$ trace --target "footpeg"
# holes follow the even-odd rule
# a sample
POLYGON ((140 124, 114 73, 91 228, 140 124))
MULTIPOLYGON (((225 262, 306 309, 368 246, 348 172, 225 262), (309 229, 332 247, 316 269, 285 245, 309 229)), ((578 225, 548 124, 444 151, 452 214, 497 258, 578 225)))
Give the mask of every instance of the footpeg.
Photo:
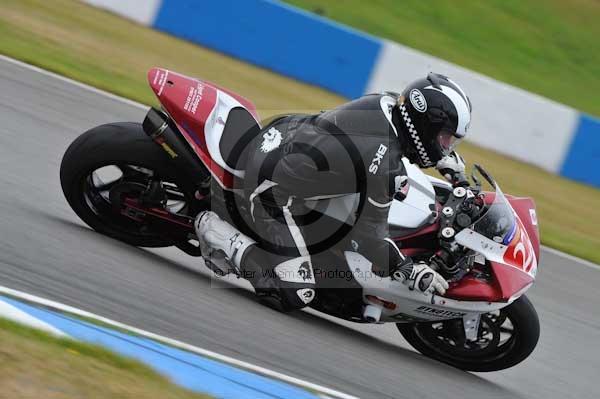
POLYGON ((382 312, 382 308, 378 306, 372 305, 367 305, 364 309, 363 314, 363 318, 366 322, 371 323, 378 323, 380 320, 382 312))

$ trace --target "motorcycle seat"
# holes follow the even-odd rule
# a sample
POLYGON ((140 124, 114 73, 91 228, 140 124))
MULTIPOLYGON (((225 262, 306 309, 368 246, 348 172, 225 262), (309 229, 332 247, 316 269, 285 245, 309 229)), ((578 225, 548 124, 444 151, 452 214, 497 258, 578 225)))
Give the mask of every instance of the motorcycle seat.
POLYGON ((230 110, 219 142, 219 150, 224 161, 229 168, 238 171, 244 171, 249 152, 249 145, 252 141, 261 131, 259 124, 251 114, 244 107, 235 107, 230 110))

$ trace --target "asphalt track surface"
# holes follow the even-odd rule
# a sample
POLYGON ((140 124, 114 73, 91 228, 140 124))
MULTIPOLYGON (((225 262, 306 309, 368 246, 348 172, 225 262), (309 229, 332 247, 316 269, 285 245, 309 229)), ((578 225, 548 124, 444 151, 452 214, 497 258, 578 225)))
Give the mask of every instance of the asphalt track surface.
POLYGON ((336 321, 312 311, 283 315, 257 304, 245 281, 225 289, 213 287, 199 260, 170 249, 150 251, 133 247, 95 233, 79 220, 63 198, 59 182, 59 167, 62 154, 70 142, 82 132, 99 124, 115 121, 142 121, 145 111, 136 106, 0 59, 0 284, 81 308, 112 319, 364 398, 597 398, 600 367, 600 302, 599 298, 600 270, 544 250, 537 282, 528 295, 537 307, 542 325, 539 345, 531 357, 516 367, 500 372, 480 374, 467 373, 425 358, 408 347, 393 325, 365 326, 336 321))

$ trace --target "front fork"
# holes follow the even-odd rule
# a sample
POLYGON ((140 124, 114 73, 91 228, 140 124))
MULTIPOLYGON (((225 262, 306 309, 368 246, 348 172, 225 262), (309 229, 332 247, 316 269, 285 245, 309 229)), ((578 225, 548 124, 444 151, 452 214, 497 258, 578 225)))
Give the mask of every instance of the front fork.
POLYGON ((481 319, 481 313, 468 313, 462 317, 462 321, 465 337, 469 341, 473 342, 478 340, 479 327, 481 319))

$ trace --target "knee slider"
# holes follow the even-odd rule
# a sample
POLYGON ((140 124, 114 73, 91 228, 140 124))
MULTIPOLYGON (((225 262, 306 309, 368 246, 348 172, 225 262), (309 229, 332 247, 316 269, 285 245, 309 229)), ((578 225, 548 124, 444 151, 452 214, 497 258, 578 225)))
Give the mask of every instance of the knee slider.
POLYGON ((310 303, 314 298, 316 293, 314 288, 315 282, 314 274, 310 257, 307 256, 290 259, 277 265, 274 270, 279 282, 281 294, 285 297, 286 301, 290 307, 298 309, 303 307, 310 303))

